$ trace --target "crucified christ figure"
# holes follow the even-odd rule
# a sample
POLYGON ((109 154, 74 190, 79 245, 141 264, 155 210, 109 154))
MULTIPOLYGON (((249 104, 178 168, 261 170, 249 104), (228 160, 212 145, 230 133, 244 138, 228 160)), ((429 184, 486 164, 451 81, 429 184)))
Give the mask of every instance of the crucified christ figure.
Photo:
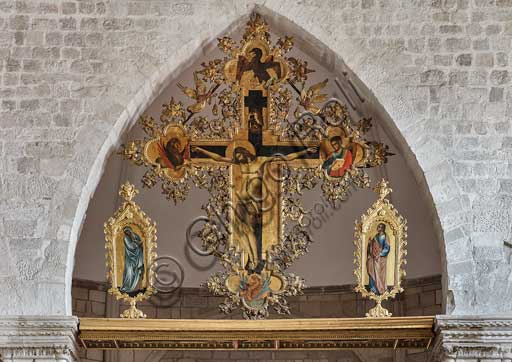
POLYGON ((262 258, 262 201, 268 195, 263 195, 263 174, 266 163, 277 162, 285 162, 294 160, 308 153, 314 153, 318 150, 315 146, 305 150, 285 155, 277 155, 269 157, 258 156, 245 147, 241 146, 235 147, 232 158, 225 157, 197 146, 192 146, 192 151, 201 153, 216 161, 229 164, 239 170, 240 179, 234 182, 237 199, 234 209, 235 219, 233 225, 239 238, 240 247, 246 255, 243 261, 243 267, 251 271, 261 272, 264 266, 262 258))

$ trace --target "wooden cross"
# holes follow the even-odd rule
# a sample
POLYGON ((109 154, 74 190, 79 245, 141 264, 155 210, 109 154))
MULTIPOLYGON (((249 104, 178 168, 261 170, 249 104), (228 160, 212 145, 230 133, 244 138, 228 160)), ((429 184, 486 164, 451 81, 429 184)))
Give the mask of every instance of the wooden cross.
POLYGON ((266 251, 281 240, 281 232, 280 211, 281 207, 280 166, 287 161, 293 166, 297 166, 297 160, 303 166, 306 158, 310 167, 320 164, 318 150, 299 143, 279 142, 268 128, 268 102, 265 89, 242 89, 243 110, 241 120, 241 127, 236 130, 232 142, 191 142, 192 149, 191 156, 193 162, 220 163, 229 165, 232 188, 231 193, 231 218, 232 228, 230 237, 232 245, 238 246, 242 251, 243 267, 250 272, 260 272, 265 267, 266 251))

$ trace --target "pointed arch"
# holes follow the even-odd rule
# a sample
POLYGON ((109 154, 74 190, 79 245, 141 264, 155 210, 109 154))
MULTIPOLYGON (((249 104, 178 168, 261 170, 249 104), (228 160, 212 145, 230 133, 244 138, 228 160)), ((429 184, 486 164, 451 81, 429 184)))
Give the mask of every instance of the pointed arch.
MULTIPOLYGON (((429 202, 431 215, 435 222, 441 245, 445 297, 452 294, 448 292, 447 267, 444 242, 447 232, 457 228, 450 220, 446 203, 456 203, 464 207, 463 197, 455 180, 452 176, 452 165, 449 155, 444 153, 444 147, 439 142, 430 139, 421 130, 425 123, 424 118, 414 108, 410 100, 423 97, 422 90, 412 89, 394 89, 391 79, 401 75, 390 71, 381 62, 388 62, 398 54, 386 54, 380 59, 373 59, 358 41, 337 39, 337 35, 315 27, 315 36, 303 28, 311 19, 303 19, 296 13, 288 13, 287 17, 281 14, 285 11, 275 4, 273 7, 258 6, 244 8, 237 19, 226 18, 206 33, 199 34, 197 38, 186 44, 170 59, 150 76, 120 114, 110 128, 104 142, 100 145, 93 163, 88 169, 85 185, 81 190, 70 233, 65 276, 66 313, 71 315, 71 284, 76 246, 89 202, 99 182, 109 156, 119 145, 123 135, 162 91, 186 66, 200 57, 204 50, 214 46, 217 35, 238 28, 244 24, 253 10, 262 14, 273 30, 280 33, 292 35, 295 39, 297 46, 334 73, 349 78, 374 114, 378 114, 395 145, 405 157, 408 165, 415 175, 419 191, 429 202), (442 220, 438 216, 438 208, 442 211, 442 220)), ((88 134, 84 134, 76 141, 86 143, 88 134)), ((453 297, 448 298, 453 302, 453 297)))

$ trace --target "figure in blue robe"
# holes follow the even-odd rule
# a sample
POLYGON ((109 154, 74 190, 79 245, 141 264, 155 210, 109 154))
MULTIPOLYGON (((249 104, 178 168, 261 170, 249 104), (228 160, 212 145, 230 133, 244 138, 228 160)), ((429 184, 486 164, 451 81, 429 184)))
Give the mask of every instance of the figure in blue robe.
POLYGON ((129 294, 135 292, 144 272, 144 255, 141 237, 132 230, 130 226, 123 227, 124 237, 125 254, 124 261, 123 282, 120 291, 129 294))
POLYGON ((369 277, 369 284, 368 289, 377 295, 382 295, 387 290, 386 277, 386 268, 387 256, 390 250, 390 246, 387 240, 386 229, 386 225, 380 222, 377 227, 377 234, 372 238, 369 241, 367 253, 367 270, 369 277))

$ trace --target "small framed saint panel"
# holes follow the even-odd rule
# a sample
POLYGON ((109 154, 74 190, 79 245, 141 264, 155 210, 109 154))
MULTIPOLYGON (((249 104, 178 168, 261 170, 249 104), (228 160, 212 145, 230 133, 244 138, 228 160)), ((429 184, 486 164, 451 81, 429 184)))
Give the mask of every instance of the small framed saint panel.
POLYGON ((147 298, 154 293, 154 271, 156 254, 154 250, 156 246, 156 226, 132 199, 138 192, 133 185, 127 182, 121 186, 120 194, 125 201, 112 217, 105 223, 106 249, 106 259, 108 271, 107 275, 110 285, 109 292, 118 299, 122 299, 130 304, 130 308, 120 315, 124 318, 145 318, 144 313, 136 308, 136 302, 147 298))
POLYGON ((349 134, 341 127, 328 127, 326 135, 322 140, 320 144, 320 155, 322 162, 321 168, 327 178, 341 178, 354 167, 363 167, 366 163, 364 147, 360 142, 354 142, 354 134, 349 134))
POLYGON ((376 301, 377 305, 368 312, 367 317, 385 317, 392 314, 381 306, 382 301, 393 297, 403 290, 401 284, 402 278, 406 275, 403 267, 406 263, 407 228, 405 220, 388 200, 387 195, 392 191, 383 179, 374 190, 380 195, 378 199, 355 226, 355 269, 354 273, 357 279, 356 291, 367 297, 376 301))

